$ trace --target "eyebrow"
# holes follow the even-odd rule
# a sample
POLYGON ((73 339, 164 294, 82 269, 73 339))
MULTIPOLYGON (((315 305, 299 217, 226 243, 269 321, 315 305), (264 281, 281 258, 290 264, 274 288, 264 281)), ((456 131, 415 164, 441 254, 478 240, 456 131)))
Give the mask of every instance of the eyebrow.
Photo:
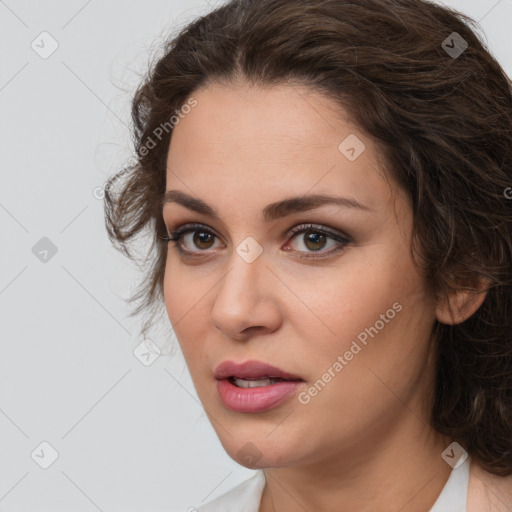
MULTIPOLYGON (((339 206, 359 209, 363 211, 375 212, 375 210, 365 205, 360 203, 354 199, 338 196, 316 194, 293 197, 269 204, 263 209, 263 218, 265 222, 269 222, 296 213, 318 208, 324 205, 334 204, 339 206)), ((189 195, 179 190, 170 190, 165 193, 162 202, 162 207, 169 203, 177 203, 189 209, 201 214, 215 218, 220 220, 220 216, 217 210, 200 199, 189 195)))

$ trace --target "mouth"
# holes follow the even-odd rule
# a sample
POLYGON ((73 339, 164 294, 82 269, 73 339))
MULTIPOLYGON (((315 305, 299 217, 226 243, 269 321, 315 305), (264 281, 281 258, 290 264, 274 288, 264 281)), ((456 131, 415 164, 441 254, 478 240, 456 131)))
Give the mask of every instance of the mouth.
POLYGON ((248 388, 252 388, 268 386, 274 385, 279 382, 297 382, 303 380, 297 379, 287 379, 276 377, 271 377, 247 379, 232 376, 228 378, 231 383, 237 387, 248 389, 248 388))
POLYGON ((217 381, 217 387, 220 398, 228 409, 239 412, 260 412, 268 410, 279 405, 296 392, 298 387, 305 382, 304 379, 273 366, 259 361, 248 361, 241 364, 226 360, 217 367, 214 374, 217 381))
POLYGON ((217 380, 228 379, 236 379, 239 381, 254 382, 266 380, 271 380, 275 381, 284 380, 293 380, 302 381, 303 379, 298 376, 285 371, 279 368, 263 362, 254 360, 250 360, 242 363, 236 363, 232 361, 224 361, 215 368, 214 376, 217 380))

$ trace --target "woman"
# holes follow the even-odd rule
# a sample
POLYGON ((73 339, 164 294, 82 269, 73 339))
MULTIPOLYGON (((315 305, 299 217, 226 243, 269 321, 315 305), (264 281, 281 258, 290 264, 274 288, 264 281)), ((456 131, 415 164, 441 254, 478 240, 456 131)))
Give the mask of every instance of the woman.
POLYGON ((153 232, 154 259, 135 299, 140 299, 136 313, 164 304, 200 399, 225 450, 236 462, 259 471, 250 479, 199 511, 453 511, 511 510, 512 498, 512 203, 506 192, 512 184, 512 101, 510 80, 473 31, 469 17, 423 0, 233 0, 187 26, 167 46, 134 97, 133 112, 136 161, 106 192, 106 221, 110 238, 123 250, 147 226, 153 232))

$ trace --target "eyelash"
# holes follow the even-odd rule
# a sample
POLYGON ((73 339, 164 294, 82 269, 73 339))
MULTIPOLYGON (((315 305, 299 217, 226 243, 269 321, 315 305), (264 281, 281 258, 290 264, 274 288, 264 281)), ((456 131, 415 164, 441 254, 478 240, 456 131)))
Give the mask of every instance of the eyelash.
MULTIPOLYGON (((299 234, 309 232, 325 235, 339 244, 338 247, 325 252, 317 251, 311 251, 311 255, 307 256, 298 256, 304 259, 312 260, 325 258, 344 249, 346 245, 350 243, 351 239, 346 235, 337 234, 322 226, 311 224, 302 224, 292 229, 287 235, 292 238, 299 234), (315 252, 322 253, 319 257, 315 252)), ((206 233, 216 236, 211 230, 200 224, 190 224, 181 227, 174 231, 169 233, 167 237, 161 237, 168 242, 176 242, 173 247, 176 248, 181 255, 187 258, 202 258, 203 256, 194 254, 197 252, 207 252, 207 250, 191 251, 184 249, 178 244, 186 234, 201 230, 206 233)))

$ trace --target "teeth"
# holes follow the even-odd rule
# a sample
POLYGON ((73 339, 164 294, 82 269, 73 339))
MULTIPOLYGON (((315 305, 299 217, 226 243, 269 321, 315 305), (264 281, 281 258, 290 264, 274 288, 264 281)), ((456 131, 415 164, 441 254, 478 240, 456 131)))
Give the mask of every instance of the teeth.
POLYGON ((270 378, 255 380, 247 380, 234 377, 233 376, 232 381, 236 386, 243 388, 250 388, 266 386, 274 384, 283 379, 276 379, 270 378))

